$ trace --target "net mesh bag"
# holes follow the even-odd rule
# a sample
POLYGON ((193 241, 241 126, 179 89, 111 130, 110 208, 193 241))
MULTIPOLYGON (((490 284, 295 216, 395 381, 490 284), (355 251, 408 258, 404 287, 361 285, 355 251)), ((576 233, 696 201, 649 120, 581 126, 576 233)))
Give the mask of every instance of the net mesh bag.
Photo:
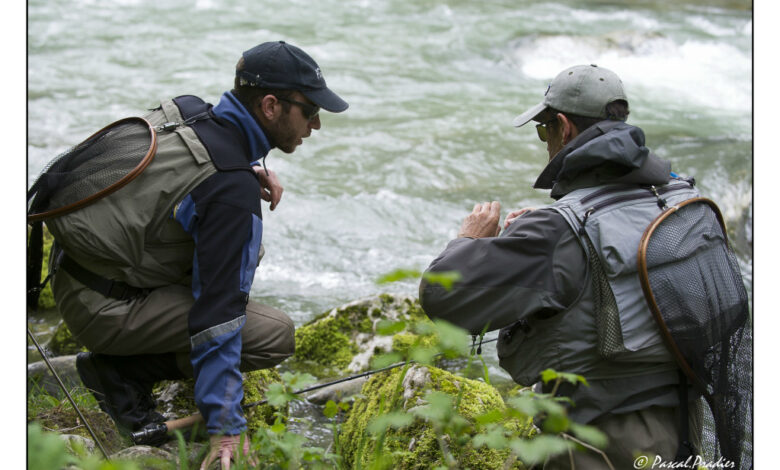
POLYGON ((36 309, 40 292, 47 281, 41 282, 42 250, 42 224, 44 220, 69 213, 92 203, 116 191, 137 177, 150 163, 156 151, 156 134, 150 124, 142 118, 127 118, 113 123, 93 135, 81 143, 58 156, 47 165, 28 191, 27 197, 28 213, 27 219, 31 226, 27 254, 27 303, 30 308, 36 309))
POLYGON ((121 188, 141 172, 153 158, 156 145, 155 134, 148 122, 141 118, 128 118, 112 124, 57 157, 48 164, 28 191, 28 221, 36 221, 65 214, 84 206, 121 188))
POLYGON ((683 370, 703 395, 696 407, 702 416, 703 425, 700 455, 712 463, 722 459, 734 462, 737 469, 752 469, 752 333, 748 298, 736 258, 729 246, 719 210, 713 202, 702 197, 679 204, 676 210, 666 210, 645 232, 639 253, 640 276, 647 299, 670 349, 674 352, 683 370))

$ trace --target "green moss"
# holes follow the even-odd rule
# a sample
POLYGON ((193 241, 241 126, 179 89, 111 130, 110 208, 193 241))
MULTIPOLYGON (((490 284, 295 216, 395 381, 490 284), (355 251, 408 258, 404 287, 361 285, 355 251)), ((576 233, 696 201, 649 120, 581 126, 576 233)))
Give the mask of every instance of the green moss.
POLYGON ((426 318, 416 299, 397 297, 384 293, 375 298, 353 302, 319 315, 313 320, 298 328, 295 333, 296 349, 294 356, 284 366, 299 372, 308 372, 320 378, 333 377, 361 369, 367 362, 352 363, 357 354, 368 351, 374 354, 385 352, 390 342, 378 343, 371 341, 375 334, 375 325, 380 319, 403 320, 407 322, 407 330, 411 329, 416 322, 426 318))
MULTIPOLYGON (((425 384, 407 389, 405 397, 401 397, 398 405, 405 411, 424 404, 423 397, 429 391, 440 391, 456 397, 463 387, 463 397, 458 412, 473 424, 476 416, 493 409, 504 409, 505 405, 498 391, 485 383, 456 376, 446 371, 432 367, 424 368, 417 366, 417 374, 427 371, 431 378, 425 384)), ((361 392, 362 398, 356 400, 342 428, 341 438, 342 454, 348 466, 355 467, 358 453, 367 426, 372 419, 376 417, 383 397, 392 397, 402 370, 396 369, 372 377, 364 386, 361 392)), ((393 469, 431 468, 442 464, 441 454, 432 425, 418 417, 411 425, 400 430, 389 430, 382 451, 382 455, 393 455, 393 469)), ((509 451, 497 451, 484 447, 477 449, 467 445, 459 448, 452 448, 460 468, 483 469, 502 468, 509 451)), ((366 444, 361 453, 361 464, 364 468, 372 462, 376 442, 366 433, 366 444)), ((530 433, 530 423, 513 423, 506 424, 511 429, 526 436, 530 433)), ((523 468, 519 462, 512 468, 523 468)))
MULTIPOLYGON (((261 401, 265 399, 265 393, 271 383, 279 383, 283 380, 277 370, 272 368, 243 373, 244 379, 244 395, 242 403, 244 405, 261 401)), ((274 408, 267 404, 262 404, 244 410, 244 415, 247 421, 247 426, 250 433, 254 433, 258 428, 270 426, 274 421, 274 408)))
POLYGON ((295 336, 296 347, 295 358, 301 361, 310 361, 326 367, 341 369, 346 368, 357 351, 357 347, 344 332, 340 331, 340 322, 330 317, 296 329, 295 336))
POLYGON ((436 338, 432 335, 420 336, 410 332, 406 331, 394 335, 392 339, 392 350, 399 353, 405 358, 412 347, 430 348, 436 345, 436 338))
POLYGON ((56 356, 75 354, 79 352, 87 350, 81 343, 74 339, 67 325, 64 321, 61 320, 53 336, 46 347, 56 356))
MULTIPOLYGON (((275 368, 247 372, 243 373, 243 387, 244 395, 242 401, 242 405, 253 403, 265 400, 265 393, 270 384, 282 381, 280 374, 275 368)), ((194 379, 176 381, 180 387, 170 403, 169 411, 179 418, 199 412, 194 400, 194 379)), ((267 427, 274 423, 274 409, 269 405, 263 404, 244 409, 244 415, 247 421, 248 430, 252 433, 261 427, 267 427)), ((170 385, 170 381, 157 383, 154 389, 155 395, 159 396, 164 389, 170 385)))
MULTIPOLYGON (((43 388, 35 387, 27 394, 27 416, 28 422, 38 422, 44 429, 61 433, 78 435, 85 438, 93 439, 76 411, 67 399, 60 399, 50 395, 43 388)), ((110 417, 100 410, 93 396, 84 387, 77 387, 69 391, 79 409, 86 419, 107 451, 112 453, 131 445, 129 439, 121 435, 110 417)))

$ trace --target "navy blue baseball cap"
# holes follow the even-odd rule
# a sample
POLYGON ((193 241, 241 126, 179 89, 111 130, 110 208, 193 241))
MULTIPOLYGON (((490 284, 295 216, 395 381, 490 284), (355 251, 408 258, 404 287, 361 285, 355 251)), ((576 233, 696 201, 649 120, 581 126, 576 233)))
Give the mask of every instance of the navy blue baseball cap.
POLYGON ((236 75, 242 86, 249 86, 274 89, 288 89, 295 90, 300 92, 319 107, 334 113, 342 112, 348 108, 348 103, 341 98, 328 88, 318 65, 309 55, 299 48, 283 41, 276 41, 263 43, 243 52, 244 66, 243 70, 237 70, 236 75))

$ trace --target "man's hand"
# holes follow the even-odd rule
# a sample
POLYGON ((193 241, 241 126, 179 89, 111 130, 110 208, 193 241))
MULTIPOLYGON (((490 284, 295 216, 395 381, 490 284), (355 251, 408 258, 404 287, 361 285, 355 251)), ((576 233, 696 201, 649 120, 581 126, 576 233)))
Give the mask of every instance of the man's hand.
POLYGON ((526 213, 534 210, 534 208, 523 208, 518 210, 510 212, 507 216, 503 228, 505 229, 520 216, 526 213))
POLYGON ((473 211, 464 219, 457 237, 481 238, 497 236, 500 230, 499 222, 500 216, 500 203, 496 201, 488 203, 479 203, 475 205, 473 211))
POLYGON ((266 170, 260 166, 256 165, 252 167, 257 176, 261 186, 261 198, 266 201, 271 202, 270 209, 272 212, 280 201, 284 189, 280 183, 274 171, 268 170, 268 174, 266 174, 266 170))
MULTIPOLYGON (((241 452, 244 456, 249 456, 249 436, 243 435, 224 436, 218 435, 212 435, 210 438, 210 452, 203 461, 200 470, 207 470, 211 463, 215 461, 219 458, 222 470, 226 470, 230 469, 230 463, 234 456, 240 455, 238 447, 243 436, 243 448, 241 452)), ((250 458, 250 465, 254 468, 258 464, 250 458)))

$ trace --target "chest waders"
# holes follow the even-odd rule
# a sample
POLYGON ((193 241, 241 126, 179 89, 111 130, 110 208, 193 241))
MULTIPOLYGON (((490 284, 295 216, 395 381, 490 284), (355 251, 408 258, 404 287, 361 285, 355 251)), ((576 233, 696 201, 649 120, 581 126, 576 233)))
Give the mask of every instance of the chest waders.
MULTIPOLYGON (((183 96, 163 102, 160 107, 142 118, 129 118, 113 123, 52 161, 28 191, 28 221, 32 226, 28 247, 28 305, 35 308, 40 291, 58 267, 83 284, 104 296, 122 300, 129 300, 170 279, 179 279, 186 267, 176 267, 179 271, 168 269, 175 261, 192 260, 192 241, 168 216, 174 205, 205 179, 220 170, 251 170, 242 137, 237 129, 212 119, 211 106, 194 96, 183 96), (49 276, 41 283, 43 220, 56 239, 49 276), (122 250, 121 242, 128 233, 135 246, 122 250), (155 256, 162 248, 176 253, 170 256, 155 256), (113 225, 105 220, 119 221, 122 225, 113 225), (108 198, 125 186, 125 191, 108 198), (110 230, 111 226, 120 226, 120 230, 110 230)), ((118 396, 144 389, 157 377, 150 368, 165 369, 166 378, 180 374, 170 354, 147 355, 142 364, 130 363, 132 358, 81 353, 77 359, 77 369, 82 380, 88 386, 83 369, 103 381, 92 392, 112 394, 107 386, 123 391, 118 396), (130 380, 118 376, 108 384, 103 376, 114 370, 124 370, 136 375, 130 380), (117 368, 114 363, 106 367, 79 367, 100 361, 125 361, 117 368), (133 389, 131 381, 144 384, 133 389)), ((132 410, 127 416, 108 400, 104 403, 97 396, 99 405, 118 423, 133 430, 151 416, 145 408, 129 398, 119 405, 132 410)))

